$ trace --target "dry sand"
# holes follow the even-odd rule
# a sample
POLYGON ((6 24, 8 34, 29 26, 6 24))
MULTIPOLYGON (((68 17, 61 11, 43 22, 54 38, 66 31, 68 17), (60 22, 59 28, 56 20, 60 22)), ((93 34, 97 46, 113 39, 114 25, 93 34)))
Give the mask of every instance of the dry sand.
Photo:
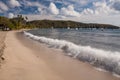
POLYGON ((64 54, 62 51, 53 49, 52 48, 48 48, 46 45, 38 43, 38 42, 30 40, 22 35, 17 33, 19 31, 10 31, 12 32, 8 32, 5 43, 6 43, 6 48, 4 53, 5 61, 2 65, 2 66, 0 70, 0 80, 120 80, 120 78, 115 78, 117 77, 112 76, 112 74, 107 72, 101 72, 96 70, 90 65, 86 63, 81 62, 70 57, 64 55, 64 54))
POLYGON ((5 41, 6 34, 7 32, 0 31, 0 64, 4 58, 2 56, 4 51, 5 45, 4 41, 5 41))

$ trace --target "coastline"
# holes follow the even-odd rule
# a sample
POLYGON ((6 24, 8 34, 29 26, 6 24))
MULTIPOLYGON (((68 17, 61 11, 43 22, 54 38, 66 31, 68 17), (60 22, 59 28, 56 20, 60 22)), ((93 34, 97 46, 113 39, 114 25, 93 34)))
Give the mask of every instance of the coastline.
POLYGON ((113 74, 106 72, 101 72, 96 70, 90 65, 86 63, 84 63, 69 57, 64 55, 64 53, 60 50, 49 48, 47 46, 36 41, 31 40, 23 36, 24 35, 19 32, 21 31, 9 31, 5 42, 7 47, 4 52, 5 62, 2 66, 0 70, 0 80, 118 80, 120 79, 111 75, 113 74))

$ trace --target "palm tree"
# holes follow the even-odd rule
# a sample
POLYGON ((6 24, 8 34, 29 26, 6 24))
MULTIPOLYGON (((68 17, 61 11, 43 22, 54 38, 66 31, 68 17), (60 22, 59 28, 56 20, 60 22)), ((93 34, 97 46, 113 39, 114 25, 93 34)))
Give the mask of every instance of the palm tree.
POLYGON ((28 19, 27 15, 25 18, 26 22, 28 19))

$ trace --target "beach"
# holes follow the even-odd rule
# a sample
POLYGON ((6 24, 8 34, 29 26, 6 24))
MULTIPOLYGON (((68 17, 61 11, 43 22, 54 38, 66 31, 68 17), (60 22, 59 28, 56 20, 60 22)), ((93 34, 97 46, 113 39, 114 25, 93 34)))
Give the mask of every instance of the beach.
POLYGON ((40 42, 34 41, 26 37, 19 31, 11 31, 7 33, 5 41, 6 46, 3 56, 5 59, 0 69, 0 80, 119 80, 120 78, 118 78, 112 75, 112 73, 95 70, 93 66, 92 66, 87 63, 79 61, 75 59, 68 56, 64 55, 64 52, 58 49, 48 48, 47 45, 39 43, 40 42))
POLYGON ((5 43, 4 43, 6 36, 6 32, 0 31, 0 63, 3 62, 1 61, 5 59, 2 57, 5 47, 5 43))

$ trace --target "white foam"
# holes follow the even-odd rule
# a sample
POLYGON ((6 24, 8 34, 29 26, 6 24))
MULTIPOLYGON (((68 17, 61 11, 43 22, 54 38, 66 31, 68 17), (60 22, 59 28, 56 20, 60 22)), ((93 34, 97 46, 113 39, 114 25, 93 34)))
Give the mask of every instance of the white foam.
POLYGON ((104 72, 109 72, 104 69, 98 68, 95 67, 96 70, 104 72))
POLYGON ((71 56, 73 56, 73 57, 81 60, 84 61, 88 62, 93 65, 100 68, 113 72, 120 75, 120 52, 105 51, 105 50, 93 48, 89 46, 83 46, 74 44, 74 43, 63 40, 53 39, 44 37, 36 36, 30 33, 26 32, 24 32, 24 34, 32 39, 33 39, 46 44, 50 46, 51 47, 52 47, 56 48, 61 49, 71 56))
POLYGON ((120 75, 115 74, 114 72, 113 75, 114 76, 120 78, 120 75))

